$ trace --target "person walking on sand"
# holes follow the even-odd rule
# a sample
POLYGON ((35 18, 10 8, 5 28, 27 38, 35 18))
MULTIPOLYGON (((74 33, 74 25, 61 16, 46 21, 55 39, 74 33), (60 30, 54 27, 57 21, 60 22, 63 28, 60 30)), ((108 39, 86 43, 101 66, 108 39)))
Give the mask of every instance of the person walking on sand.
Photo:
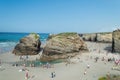
POLYGON ((85 76, 87 72, 85 68, 84 74, 85 76))
POLYGON ((96 57, 95 60, 95 62, 97 62, 99 58, 100 57, 96 57))
POLYGON ((56 73, 54 71, 53 73, 53 77, 56 77, 56 73))
POLYGON ((50 65, 47 61, 46 66, 47 70, 48 69, 50 65))
POLYGON ((106 60, 105 59, 105 57, 102 57, 102 61, 106 60))
POLYGON ((26 80, 28 80, 29 76, 28 74, 28 70, 26 70, 25 77, 26 80))
POLYGON ((90 68, 90 66, 91 65, 87 64, 87 68, 90 68))
POLYGON ((26 68, 26 64, 23 64, 23 69, 25 72, 26 68))
POLYGON ((55 73, 51 72, 51 79, 54 80, 53 77, 54 79, 54 74, 55 73))
POLYGON ((54 79, 56 76, 55 71, 53 72, 51 72, 51 79, 54 80, 54 79))

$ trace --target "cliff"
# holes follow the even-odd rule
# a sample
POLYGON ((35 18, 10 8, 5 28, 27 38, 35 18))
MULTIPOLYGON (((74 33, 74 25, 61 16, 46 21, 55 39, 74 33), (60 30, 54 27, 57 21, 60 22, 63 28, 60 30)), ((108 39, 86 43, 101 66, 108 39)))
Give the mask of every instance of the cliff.
POLYGON ((104 32, 102 33, 93 33, 83 34, 79 34, 81 38, 85 41, 89 41, 98 42, 108 43, 112 43, 112 32, 104 32))
POLYGON ((120 30, 115 30, 114 32, 113 30, 112 39, 113 39, 112 46, 112 51, 115 52, 120 52, 120 30))
POLYGON ((39 53, 40 49, 40 47, 41 43, 39 38, 40 38, 38 34, 34 33, 32 33, 27 36, 21 39, 20 40, 19 42, 15 47, 13 51, 14 54, 19 55, 34 55, 39 53))
POLYGON ((49 61, 59 59, 64 59, 69 57, 70 55, 71 57, 74 56, 80 52, 84 51, 88 51, 87 46, 83 40, 81 39, 77 33, 59 33, 61 34, 54 35, 49 37, 48 41, 47 41, 46 45, 43 50, 43 53, 40 59, 42 61, 49 61))

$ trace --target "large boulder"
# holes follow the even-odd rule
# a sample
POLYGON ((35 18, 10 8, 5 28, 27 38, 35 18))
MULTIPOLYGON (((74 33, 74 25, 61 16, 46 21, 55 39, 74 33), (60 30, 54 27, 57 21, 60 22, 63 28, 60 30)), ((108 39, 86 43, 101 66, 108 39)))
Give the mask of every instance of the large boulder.
POLYGON ((38 54, 40 50, 40 46, 41 44, 39 35, 35 33, 32 33, 27 36, 21 39, 17 45, 15 47, 13 51, 14 54, 19 55, 34 55, 38 54))
POLYGON ((59 33, 61 34, 53 35, 49 37, 45 47, 44 47, 42 55, 40 59, 42 61, 49 61, 59 59, 63 59, 68 57, 71 56, 71 57, 74 56, 80 52, 84 51, 88 51, 87 46, 84 42, 79 36, 77 33, 59 33))
POLYGON ((114 32, 113 30, 112 39, 113 39, 112 44, 112 52, 119 52, 120 54, 120 30, 115 30, 114 32))

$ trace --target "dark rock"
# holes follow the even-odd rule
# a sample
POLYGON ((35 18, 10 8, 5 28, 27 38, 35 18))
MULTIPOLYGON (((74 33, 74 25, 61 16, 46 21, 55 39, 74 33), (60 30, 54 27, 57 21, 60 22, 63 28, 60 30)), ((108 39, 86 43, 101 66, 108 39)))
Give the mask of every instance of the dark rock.
POLYGON ((39 35, 34 33, 32 33, 27 36, 21 39, 20 41, 15 47, 13 51, 14 54, 19 55, 34 55, 39 53, 40 49, 41 41, 40 43, 39 35))
POLYGON ((120 52, 120 30, 115 30, 114 32, 113 30, 112 39, 113 39, 112 44, 112 52, 120 52))
POLYGON ((49 38, 46 44, 46 45, 43 50, 43 53, 40 59, 42 61, 47 61, 59 59, 63 59, 68 57, 71 56, 75 56, 77 54, 79 53, 77 52, 88 51, 87 46, 84 42, 79 36, 77 33, 61 33, 50 37, 49 38))

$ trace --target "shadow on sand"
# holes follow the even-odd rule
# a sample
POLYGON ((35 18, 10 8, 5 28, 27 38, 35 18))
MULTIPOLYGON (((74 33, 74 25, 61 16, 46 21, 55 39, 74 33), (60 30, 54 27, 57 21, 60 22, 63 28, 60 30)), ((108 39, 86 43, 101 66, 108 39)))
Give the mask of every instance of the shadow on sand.
POLYGON ((112 52, 112 46, 108 46, 103 49, 106 50, 108 52, 112 52))

